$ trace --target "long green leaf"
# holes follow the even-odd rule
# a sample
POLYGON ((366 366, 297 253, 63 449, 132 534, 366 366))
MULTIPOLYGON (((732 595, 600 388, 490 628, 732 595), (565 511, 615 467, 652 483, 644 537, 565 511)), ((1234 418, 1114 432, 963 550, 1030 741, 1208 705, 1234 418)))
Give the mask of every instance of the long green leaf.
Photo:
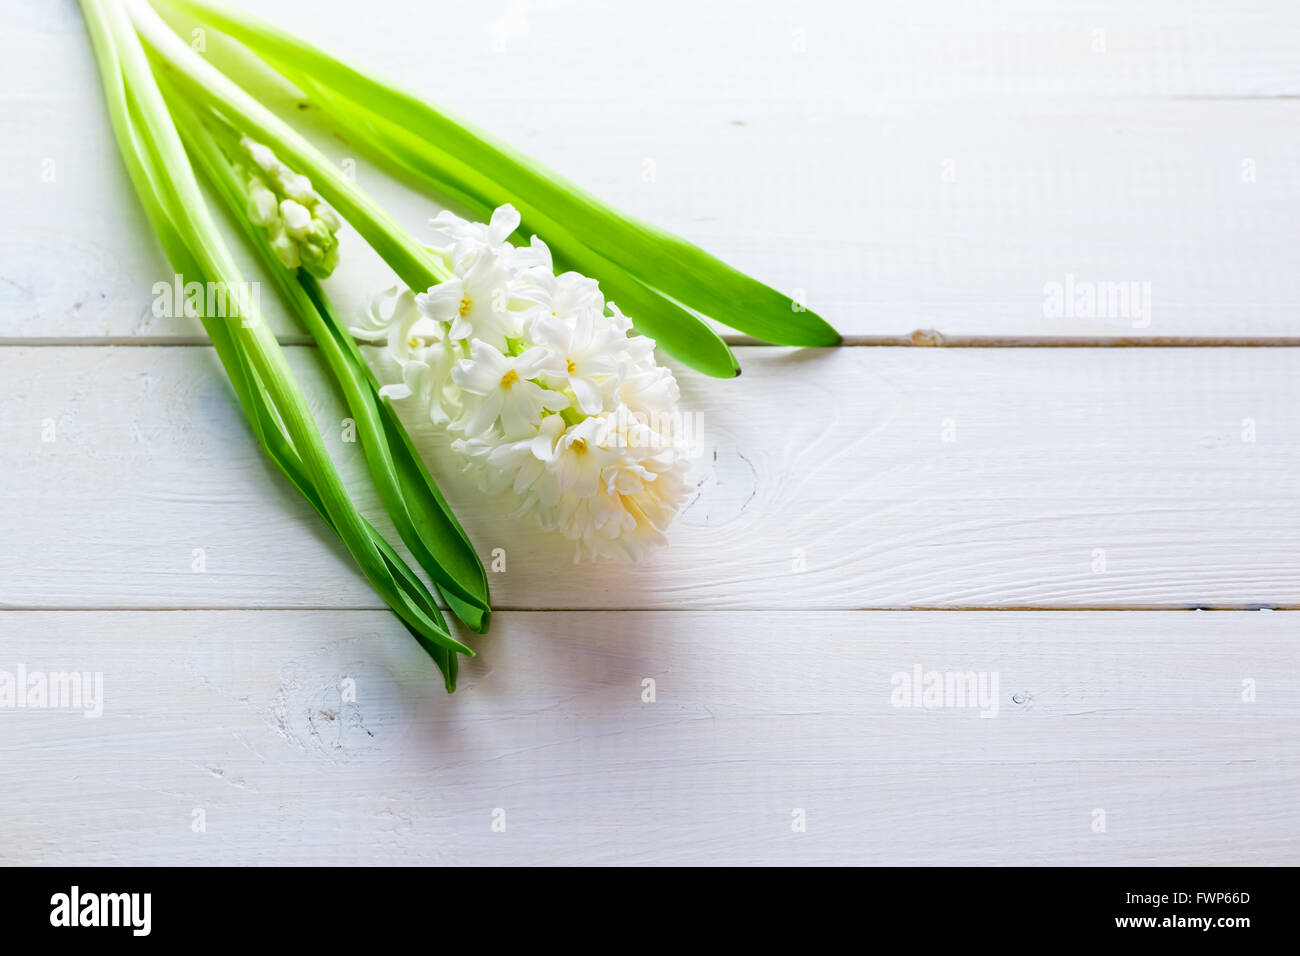
POLYGON ((446 570, 451 584, 444 583, 443 577, 435 576, 436 583, 456 615, 473 630, 482 633, 488 629, 490 617, 489 590, 485 571, 470 540, 434 481, 389 400, 380 395, 380 385, 318 283, 313 277, 300 272, 299 280, 335 341, 336 346, 369 387, 368 395, 382 427, 385 462, 391 473, 386 480, 395 481, 400 496, 407 506, 413 540, 406 541, 422 562, 430 559, 446 570), (428 550, 435 545, 439 548, 436 554, 428 550), (419 549, 430 552, 420 558, 419 549))
MULTIPOLYGON (((134 31, 119 6, 96 0, 81 0, 100 68, 110 117, 127 170, 174 266, 187 274, 223 284, 226 289, 243 288, 237 272, 210 218, 134 31)), ((248 322, 203 317, 245 410, 256 407, 256 398, 264 389, 267 404, 249 417, 263 445, 284 441, 300 453, 304 472, 295 483, 301 492, 308 485, 315 494, 307 496, 349 547, 373 585, 403 620, 427 642, 450 651, 473 652, 451 636, 443 622, 430 615, 395 575, 373 529, 351 505, 277 344, 256 315, 246 315, 248 322)))
MULTIPOLYGON (((662 349, 700 372, 723 379, 740 374, 740 367, 730 348, 700 317, 649 286, 627 270, 588 247, 563 224, 537 214, 529 225, 546 238, 559 269, 570 268, 590 276, 599 276, 604 294, 630 315, 638 331, 653 338, 662 349)), ((355 144, 382 164, 411 175, 438 193, 455 198, 487 221, 497 204, 485 196, 493 190, 468 164, 438 151, 377 116, 353 106, 339 107, 337 96, 308 77, 292 74, 293 79, 332 115, 346 113, 355 144), (459 173, 455 178, 445 172, 453 167, 459 173), (480 191, 467 191, 466 183, 480 191)))
MULTIPOLYGON (((272 147, 297 170, 309 176, 318 191, 347 219, 411 289, 421 290, 448 276, 445 266, 350 182, 309 143, 217 69, 185 45, 151 9, 137 2, 132 8, 149 48, 171 71, 171 78, 189 100, 225 116, 232 126, 272 147)), ((704 372, 720 377, 733 377, 740 369, 728 346, 705 323, 676 304, 654 294, 631 276, 623 275, 623 283, 608 288, 640 325, 640 329, 655 338, 665 350, 704 372)), ((592 266, 609 263, 570 240, 559 225, 544 221, 545 231, 573 266, 592 274, 592 266)), ((419 140, 411 140, 413 161, 421 162, 419 140)))
POLYGON ((354 419, 373 480, 401 538, 448 598, 457 598, 453 608, 471 629, 481 632, 487 628, 489 602, 486 575, 471 543, 409 443, 391 441, 392 425, 400 429, 386 401, 379 396, 379 386, 349 334, 342 327, 317 281, 300 270, 294 275, 279 263, 262 232, 252 225, 243 210, 246 202, 243 186, 213 133, 187 105, 172 101, 173 115, 188 147, 283 294, 316 341, 354 419))
POLYGON ((448 173, 467 191, 496 205, 513 201, 527 223, 542 219, 563 223, 595 251, 675 299, 738 330, 776 344, 796 346, 827 346, 839 343, 839 334, 816 314, 684 240, 650 224, 633 219, 503 143, 429 103, 361 69, 345 63, 269 23, 211 0, 162 0, 167 5, 211 23, 279 66, 335 91, 362 108, 416 135, 427 146, 430 160, 443 166, 442 157, 449 156, 467 163, 494 190, 474 185, 448 165, 448 173))

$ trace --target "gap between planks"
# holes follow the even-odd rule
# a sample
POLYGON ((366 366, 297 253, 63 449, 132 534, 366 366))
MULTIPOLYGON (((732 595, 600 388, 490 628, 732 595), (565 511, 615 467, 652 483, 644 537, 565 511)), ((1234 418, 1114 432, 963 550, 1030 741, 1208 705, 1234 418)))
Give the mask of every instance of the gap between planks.
MULTIPOLYGON (((1005 349, 1011 348, 1300 348, 1300 336, 1274 337, 1242 337, 1182 336, 1160 337, 996 336, 946 335, 933 329, 919 329, 907 335, 845 335, 837 348, 878 347, 969 348, 1005 349)), ((161 347, 211 347, 211 341, 203 336, 100 336, 96 337, 24 337, 0 338, 0 348, 161 347)), ((729 346, 786 348, 744 335, 721 335, 729 346)), ((277 335, 277 342, 283 347, 315 347, 315 341, 307 335, 277 335)))
MULTIPOLYGON (((1300 605, 1251 604, 1173 607, 1151 604, 1127 605, 1037 605, 1015 606, 981 605, 946 606, 912 605, 882 606, 831 606, 808 609, 790 608, 799 613, 896 613, 901 612, 930 613, 1014 613, 1037 614, 1068 613, 1127 613, 1131 612, 1183 614, 1194 612, 1248 613, 1252 612, 1281 613, 1300 611, 1300 605)), ((188 612, 332 612, 373 613, 388 610, 384 604, 350 605, 198 605, 181 607, 149 605, 77 606, 0 604, 0 613, 20 612, 159 613, 188 612)), ((492 613, 559 613, 570 614, 593 613, 771 613, 771 608, 744 606, 704 607, 534 607, 493 604, 492 613)), ((441 610, 450 613, 448 608, 440 605, 441 610)))

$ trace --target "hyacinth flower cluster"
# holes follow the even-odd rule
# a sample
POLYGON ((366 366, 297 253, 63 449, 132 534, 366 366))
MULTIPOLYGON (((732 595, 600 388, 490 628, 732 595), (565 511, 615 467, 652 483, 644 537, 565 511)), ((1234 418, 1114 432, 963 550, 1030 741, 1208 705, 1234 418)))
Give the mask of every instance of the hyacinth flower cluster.
POLYGON ((604 298, 596 281, 573 272, 556 275, 549 248, 537 237, 520 249, 506 240, 519 226, 519 213, 509 205, 497 208, 488 224, 471 223, 445 211, 433 221, 434 247, 452 266, 454 277, 421 293, 395 287, 374 300, 364 322, 352 334, 375 345, 364 350, 383 380, 385 396, 417 405, 418 411, 456 436, 451 449, 463 455, 488 492, 509 491, 520 499, 518 515, 532 515, 544 529, 556 530, 575 543, 575 557, 640 559, 651 545, 666 543, 665 531, 687 494, 686 474, 691 437, 678 406, 679 390, 672 372, 656 363, 653 340, 632 333, 632 322, 604 298))
POLYGON ((362 514, 342 480, 296 377, 254 303, 240 296, 234 315, 199 315, 258 442, 290 483, 348 548, 360 570, 455 688, 459 656, 474 654, 446 623, 444 607, 473 632, 487 631, 491 613, 486 574, 471 541, 448 506, 394 408, 412 406, 453 435, 452 453, 489 487, 515 495, 518 509, 573 541, 579 556, 636 558, 659 542, 685 494, 686 451, 674 375, 655 360, 656 346, 699 372, 725 378, 740 373, 734 354, 704 316, 776 344, 834 345, 838 334, 808 309, 687 243, 608 207, 570 183, 432 106, 255 18, 208 0, 80 0, 98 63, 110 118, 126 170, 177 276, 236 292, 246 286, 195 178, 199 172, 307 332, 354 422, 371 481, 409 560, 362 514), (433 245, 418 241, 297 131, 231 77, 242 76, 250 56, 294 91, 294 106, 333 122, 336 137, 483 220, 476 223, 443 212, 433 223, 433 245), (400 283, 363 316, 344 321, 320 282, 340 268, 337 233, 349 227, 385 261, 400 283), (239 69, 222 68, 221 46, 240 49, 239 69), (203 55, 186 42, 200 27, 211 40, 203 55))

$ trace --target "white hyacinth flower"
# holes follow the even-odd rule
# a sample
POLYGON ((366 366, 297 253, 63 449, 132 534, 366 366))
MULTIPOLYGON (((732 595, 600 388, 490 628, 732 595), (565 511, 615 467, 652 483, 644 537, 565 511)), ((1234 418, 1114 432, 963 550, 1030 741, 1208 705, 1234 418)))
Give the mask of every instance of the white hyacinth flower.
POLYGON ((518 334, 518 314, 508 309, 507 288, 510 271, 493 256, 480 255, 464 259, 455 267, 457 276, 416 296, 417 306, 423 314, 435 321, 448 324, 448 337, 454 341, 474 339, 492 344, 500 351, 507 349, 506 340, 518 334))
POLYGON ((456 424, 456 429, 470 436, 484 436, 498 421, 505 438, 532 437, 540 423, 544 411, 559 412, 571 405, 569 399, 561 393, 548 390, 534 381, 549 357, 544 348, 536 347, 518 356, 507 357, 490 343, 476 339, 470 343, 471 359, 459 361, 451 373, 454 383, 475 399, 468 402, 466 411, 456 424))
POLYGON ((509 205, 496 209, 489 223, 471 223, 444 211, 433 222, 435 240, 429 247, 444 257, 456 276, 425 291, 391 290, 375 298, 363 322, 352 330, 384 386, 382 394, 412 406, 450 431, 453 450, 461 454, 487 490, 515 495, 520 515, 532 515, 542 528, 557 531, 576 544, 576 557, 637 559, 666 540, 665 532, 690 492, 685 478, 689 445, 678 405, 679 393, 673 372, 655 363, 653 340, 632 334, 631 321, 603 297, 596 281, 572 272, 555 275, 548 247, 536 237, 524 248, 508 242, 521 219, 509 205))

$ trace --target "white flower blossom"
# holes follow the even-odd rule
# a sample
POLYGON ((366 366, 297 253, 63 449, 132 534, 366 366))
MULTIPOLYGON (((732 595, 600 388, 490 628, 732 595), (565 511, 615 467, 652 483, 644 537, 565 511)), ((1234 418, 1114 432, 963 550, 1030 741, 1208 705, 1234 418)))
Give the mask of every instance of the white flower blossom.
POLYGON ((432 248, 450 256, 455 263, 482 252, 497 252, 520 225, 521 218, 513 206, 505 205, 495 210, 488 224, 468 222, 448 211, 443 211, 430 222, 436 241, 430 244, 432 248))
POLYGON ((455 427, 466 434, 481 436, 499 421, 504 437, 513 438, 534 434, 544 411, 557 412, 570 406, 570 400, 560 392, 548 390, 530 379, 536 377, 548 358, 545 348, 536 347, 518 356, 507 357, 490 343, 475 339, 470 344, 471 359, 459 361, 451 372, 453 381, 466 393, 479 399, 471 403, 455 427))
POLYGON ((435 321, 449 324, 448 337, 453 340, 477 339, 492 344, 500 351, 506 351, 508 339, 518 334, 519 314, 510 309, 507 289, 508 273, 504 266, 492 256, 473 256, 456 265, 457 277, 439 284, 416 296, 416 303, 421 313, 435 321))
POLYGON ((533 236, 530 246, 519 248, 509 243, 508 239, 520 226, 520 214, 509 204, 496 208, 488 224, 469 222, 446 210, 430 221, 435 240, 429 247, 444 256, 458 269, 464 264, 486 255, 494 259, 503 266, 518 271, 533 268, 542 268, 552 272, 552 261, 549 249, 539 237, 533 236))
POLYGON ((544 529, 558 532, 576 545, 576 557, 635 560, 666 541, 666 530, 688 495, 686 450, 680 432, 679 392, 673 373, 655 362, 653 340, 633 334, 631 321, 602 295, 595 280, 569 271, 556 276, 548 247, 536 237, 524 248, 508 242, 521 220, 512 206, 502 206, 487 223, 471 223, 444 211, 433 221, 435 240, 429 247, 447 260, 455 277, 424 291, 393 290, 376 298, 359 326, 352 330, 384 385, 383 394, 421 412, 450 431, 453 451, 461 455, 487 491, 515 496, 518 516, 531 516, 544 529))
POLYGON ((605 405, 605 393, 610 390, 622 369, 618 348, 627 339, 592 309, 583 309, 571 318, 561 318, 551 313, 534 321, 530 328, 533 339, 547 350, 550 360, 542 370, 543 377, 556 386, 570 389, 575 395, 579 409, 586 415, 600 414, 605 405))

